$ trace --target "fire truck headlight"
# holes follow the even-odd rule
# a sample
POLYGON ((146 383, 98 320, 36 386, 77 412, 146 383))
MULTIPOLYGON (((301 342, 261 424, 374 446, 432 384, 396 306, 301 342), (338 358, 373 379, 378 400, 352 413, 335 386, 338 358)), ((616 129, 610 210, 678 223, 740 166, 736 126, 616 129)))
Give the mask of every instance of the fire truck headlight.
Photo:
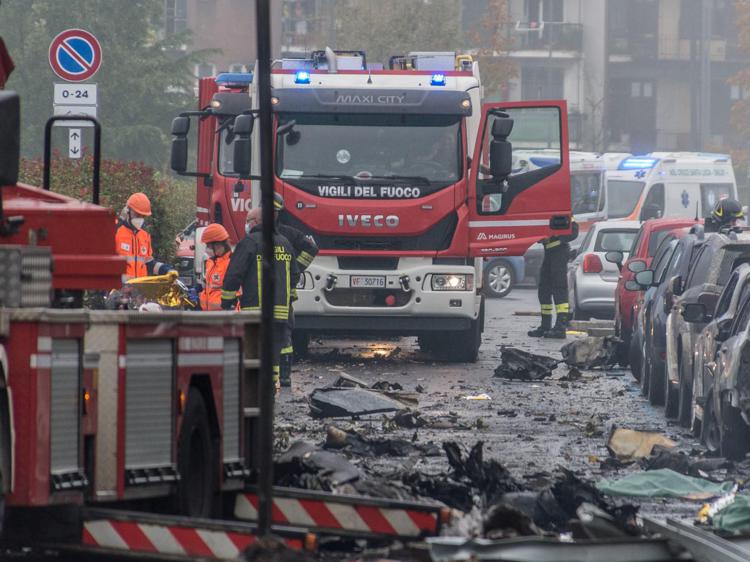
POLYGON ((470 109, 471 107, 471 101, 467 99, 461 101, 461 108, 464 109, 470 109))
POLYGON ((433 291, 469 291, 473 290, 474 280, 474 276, 471 274, 433 274, 431 280, 431 287, 433 291))

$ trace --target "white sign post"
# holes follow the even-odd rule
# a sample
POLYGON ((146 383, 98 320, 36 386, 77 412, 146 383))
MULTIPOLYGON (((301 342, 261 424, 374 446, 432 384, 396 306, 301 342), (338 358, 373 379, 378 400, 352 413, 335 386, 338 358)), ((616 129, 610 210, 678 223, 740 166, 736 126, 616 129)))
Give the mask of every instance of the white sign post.
POLYGON ((70 159, 81 159, 81 129, 77 128, 69 128, 69 152, 68 154, 70 159))

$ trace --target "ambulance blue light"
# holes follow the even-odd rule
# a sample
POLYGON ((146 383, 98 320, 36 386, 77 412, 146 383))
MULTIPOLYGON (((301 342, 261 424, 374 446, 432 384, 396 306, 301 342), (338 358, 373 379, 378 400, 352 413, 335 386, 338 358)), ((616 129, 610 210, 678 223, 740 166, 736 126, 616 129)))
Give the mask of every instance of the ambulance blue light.
POLYGON ((434 86, 445 86, 446 84, 446 78, 445 74, 439 73, 437 73, 432 75, 431 81, 431 85, 434 86))
POLYGON ((623 160, 618 166, 618 170, 627 170, 650 169, 654 167, 658 161, 658 158, 639 157, 631 157, 623 160))
POLYGON ((310 73, 306 71, 298 71, 295 75, 295 83, 298 84, 309 84, 311 79, 310 77, 310 73))
POLYGON ((216 84, 226 87, 248 87, 253 81, 253 73, 226 72, 228 73, 221 73, 215 77, 216 84))

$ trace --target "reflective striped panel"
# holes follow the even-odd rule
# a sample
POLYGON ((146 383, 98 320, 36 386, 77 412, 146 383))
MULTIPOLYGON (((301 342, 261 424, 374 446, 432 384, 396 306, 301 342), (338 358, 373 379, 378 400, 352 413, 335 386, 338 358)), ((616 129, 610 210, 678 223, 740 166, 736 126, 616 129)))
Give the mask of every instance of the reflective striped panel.
POLYGON ((76 339, 53 339, 51 346, 51 399, 50 422, 50 469, 53 474, 76 472, 80 470, 79 449, 81 395, 80 384, 81 365, 80 344, 76 339))

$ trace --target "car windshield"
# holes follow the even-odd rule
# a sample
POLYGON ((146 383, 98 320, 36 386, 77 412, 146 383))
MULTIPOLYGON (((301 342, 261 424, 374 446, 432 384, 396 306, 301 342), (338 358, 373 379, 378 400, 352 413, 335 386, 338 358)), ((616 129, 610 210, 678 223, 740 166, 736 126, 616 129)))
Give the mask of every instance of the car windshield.
POLYGON ((340 180, 397 179, 417 180, 449 184, 457 181, 462 175, 460 120, 458 116, 389 114, 376 115, 366 114, 280 114, 279 126, 295 121, 293 127, 277 138, 276 173, 283 179, 326 178, 340 180))
POLYGON ((644 182, 616 180, 607 180, 608 212, 609 219, 626 217, 633 213, 644 187, 644 182))
POLYGON ((634 240, 638 233, 638 229, 626 230, 621 228, 616 230, 601 230, 598 234, 594 250, 598 252, 620 251, 626 253, 630 251, 634 240))

